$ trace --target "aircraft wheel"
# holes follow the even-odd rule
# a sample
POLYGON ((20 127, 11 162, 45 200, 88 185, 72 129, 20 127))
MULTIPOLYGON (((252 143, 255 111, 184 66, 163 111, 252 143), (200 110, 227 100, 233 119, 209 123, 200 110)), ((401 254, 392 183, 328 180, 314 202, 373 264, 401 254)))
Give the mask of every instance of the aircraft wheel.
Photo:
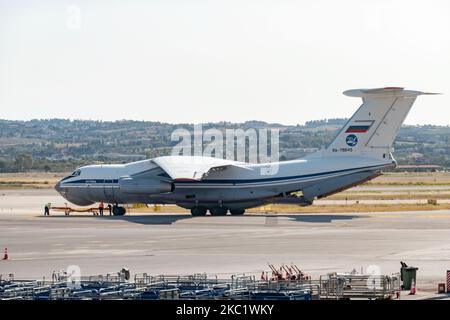
POLYGON ((209 209, 210 214, 213 216, 223 216, 227 215, 228 209, 223 207, 217 207, 209 209))
POLYGON ((207 209, 203 207, 195 207, 191 208, 191 215, 194 216, 205 216, 207 212, 207 209))
POLYGON ((125 215, 126 211, 127 210, 123 207, 115 206, 113 206, 113 215, 117 216, 121 216, 125 215))
POLYGON ((243 215, 245 213, 245 209, 231 209, 230 211, 231 215, 243 215))

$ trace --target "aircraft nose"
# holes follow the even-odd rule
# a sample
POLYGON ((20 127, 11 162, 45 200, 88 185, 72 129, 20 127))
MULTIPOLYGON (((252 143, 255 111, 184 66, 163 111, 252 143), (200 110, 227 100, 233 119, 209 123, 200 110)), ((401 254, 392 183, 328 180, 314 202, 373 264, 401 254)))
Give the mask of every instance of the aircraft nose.
POLYGON ((88 199, 86 199, 85 192, 85 191, 79 189, 78 187, 77 190, 72 190, 69 192, 68 188, 64 184, 64 182, 61 186, 61 183, 64 179, 56 183, 54 187, 57 192, 65 199, 74 204, 80 206, 87 206, 93 204, 94 202, 88 199))
POLYGON ((62 189, 61 186, 61 181, 57 182, 59 183, 56 183, 55 187, 54 187, 57 192, 61 194, 62 189))

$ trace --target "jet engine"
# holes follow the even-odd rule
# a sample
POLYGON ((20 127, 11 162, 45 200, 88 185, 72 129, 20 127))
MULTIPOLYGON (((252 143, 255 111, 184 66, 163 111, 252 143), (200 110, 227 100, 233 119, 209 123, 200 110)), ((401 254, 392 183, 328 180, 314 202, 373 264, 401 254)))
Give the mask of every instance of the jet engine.
POLYGON ((119 185, 121 192, 125 193, 134 194, 156 194, 173 192, 174 188, 174 184, 171 182, 158 179, 147 179, 149 178, 144 179, 142 178, 138 179, 130 177, 121 177, 119 180, 119 185))

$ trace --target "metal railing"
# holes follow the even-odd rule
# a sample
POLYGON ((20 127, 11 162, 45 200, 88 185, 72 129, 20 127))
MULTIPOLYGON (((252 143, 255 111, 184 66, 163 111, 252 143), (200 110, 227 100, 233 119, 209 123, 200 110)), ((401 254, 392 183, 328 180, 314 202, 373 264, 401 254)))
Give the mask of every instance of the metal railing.
POLYGON ((0 277, 0 299, 44 299, 48 300, 59 299, 194 299, 273 300, 348 299, 387 299, 393 297, 400 289, 400 278, 398 274, 389 275, 330 274, 322 276, 317 280, 298 278, 256 280, 254 276, 242 274, 233 275, 227 279, 221 279, 216 276, 209 276, 205 274, 179 275, 163 275, 153 276, 146 273, 136 274, 133 279, 128 281, 120 274, 97 275, 80 278, 77 286, 73 286, 68 277, 63 273, 56 272, 50 281, 41 280, 31 281, 18 281, 11 275, 0 277))
POLYGON ((320 276, 320 289, 321 297, 325 299, 389 299, 394 297, 400 290, 400 278, 399 274, 385 275, 366 275, 344 274, 333 274, 320 276))

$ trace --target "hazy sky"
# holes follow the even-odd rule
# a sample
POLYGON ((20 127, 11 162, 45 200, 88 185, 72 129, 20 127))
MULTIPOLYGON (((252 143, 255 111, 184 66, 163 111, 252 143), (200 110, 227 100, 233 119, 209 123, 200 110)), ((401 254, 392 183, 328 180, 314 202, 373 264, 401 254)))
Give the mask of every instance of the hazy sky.
POLYGON ((113 1, 40 1, 0 0, 0 119, 54 118, 91 119, 139 119, 171 122, 242 121, 254 119, 289 124, 303 123, 307 120, 351 116, 361 102, 357 99, 343 96, 341 92, 350 88, 401 86, 420 90, 442 92, 446 95, 420 97, 406 120, 407 124, 450 124, 450 0, 365 1, 361 0, 319 1, 256 0, 192 1, 185 0, 113 1))

